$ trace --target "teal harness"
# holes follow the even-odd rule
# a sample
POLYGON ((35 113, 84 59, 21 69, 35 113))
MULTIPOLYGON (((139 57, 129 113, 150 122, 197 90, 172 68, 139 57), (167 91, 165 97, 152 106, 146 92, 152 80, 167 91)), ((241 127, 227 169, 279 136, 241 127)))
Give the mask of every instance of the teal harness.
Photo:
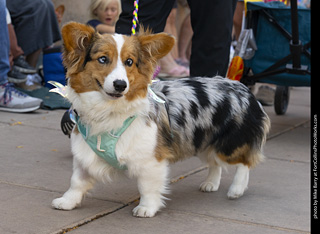
POLYGON ((76 114, 75 120, 78 129, 81 134, 86 142, 97 155, 103 159, 110 165, 117 169, 124 170, 128 167, 119 164, 115 151, 116 145, 120 137, 123 133, 137 117, 136 115, 132 116, 125 120, 121 128, 120 128, 115 131, 107 132, 97 135, 89 136, 90 131, 89 127, 81 123, 80 117, 76 114))

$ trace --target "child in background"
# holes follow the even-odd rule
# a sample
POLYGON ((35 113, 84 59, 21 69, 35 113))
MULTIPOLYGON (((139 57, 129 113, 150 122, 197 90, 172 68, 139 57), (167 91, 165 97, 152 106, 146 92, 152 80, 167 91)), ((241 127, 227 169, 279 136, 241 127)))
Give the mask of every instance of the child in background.
POLYGON ((114 33, 115 31, 115 24, 118 19, 121 12, 121 4, 120 0, 92 0, 91 3, 90 8, 90 12, 91 16, 93 19, 87 22, 87 24, 95 28, 100 33, 114 33))

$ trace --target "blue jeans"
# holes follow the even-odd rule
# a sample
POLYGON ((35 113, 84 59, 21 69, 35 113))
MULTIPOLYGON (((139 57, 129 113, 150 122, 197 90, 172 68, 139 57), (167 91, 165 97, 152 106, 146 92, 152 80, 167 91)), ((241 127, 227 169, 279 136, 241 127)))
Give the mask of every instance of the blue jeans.
POLYGON ((8 28, 6 18, 6 0, 0 0, 0 29, 1 27, 0 34, 0 84, 3 84, 7 82, 7 74, 10 70, 9 57, 9 52, 10 44, 9 39, 8 28))

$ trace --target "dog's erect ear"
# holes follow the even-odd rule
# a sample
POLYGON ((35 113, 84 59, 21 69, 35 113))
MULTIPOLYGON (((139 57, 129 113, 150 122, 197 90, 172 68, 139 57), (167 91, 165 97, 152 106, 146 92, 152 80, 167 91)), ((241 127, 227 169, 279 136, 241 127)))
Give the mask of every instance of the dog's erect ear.
POLYGON ((74 22, 72 22, 63 26, 61 31, 64 44, 63 62, 67 69, 74 67, 74 65, 78 65, 83 63, 96 36, 95 29, 90 26, 74 22))
POLYGON ((173 47, 175 43, 175 41, 174 37, 170 35, 165 33, 151 34, 147 32, 143 32, 140 34, 139 32, 138 38, 142 47, 143 51, 147 53, 151 58, 152 59, 153 58, 157 60, 163 57, 169 53, 173 47))

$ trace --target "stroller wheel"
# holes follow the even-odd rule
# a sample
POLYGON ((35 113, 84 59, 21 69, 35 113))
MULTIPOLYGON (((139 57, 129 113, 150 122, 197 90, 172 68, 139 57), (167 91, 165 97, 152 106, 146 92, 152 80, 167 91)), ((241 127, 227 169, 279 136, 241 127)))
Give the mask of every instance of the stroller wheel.
POLYGON ((277 86, 275 93, 274 104, 274 108, 277 115, 282 115, 286 113, 289 102, 290 93, 289 88, 288 86, 277 86))

